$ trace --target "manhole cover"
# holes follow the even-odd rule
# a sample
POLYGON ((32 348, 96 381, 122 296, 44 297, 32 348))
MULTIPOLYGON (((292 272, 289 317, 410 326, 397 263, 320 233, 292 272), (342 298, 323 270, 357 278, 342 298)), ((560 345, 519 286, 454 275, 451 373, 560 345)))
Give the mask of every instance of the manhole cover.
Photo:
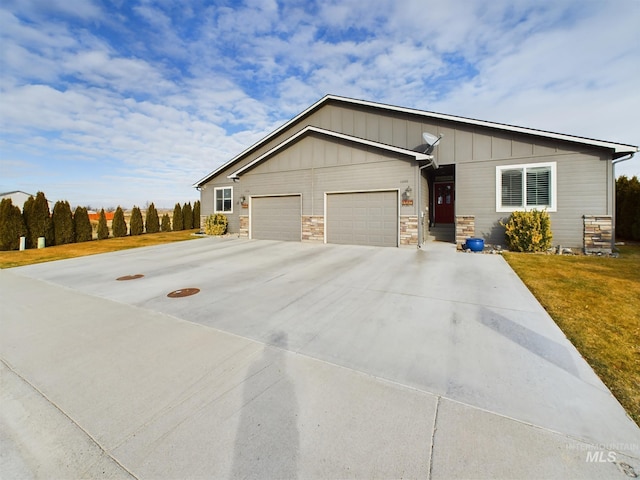
POLYGON ((133 274, 135 275, 130 275, 122 276, 116 279, 118 281, 122 281, 133 280, 141 278, 145 277, 144 276, 143 274, 133 274))
POLYGON ((170 292, 167 296, 171 298, 177 298, 184 297, 196 294, 200 292, 200 289, 196 288, 183 288, 185 289, 181 289, 170 292))

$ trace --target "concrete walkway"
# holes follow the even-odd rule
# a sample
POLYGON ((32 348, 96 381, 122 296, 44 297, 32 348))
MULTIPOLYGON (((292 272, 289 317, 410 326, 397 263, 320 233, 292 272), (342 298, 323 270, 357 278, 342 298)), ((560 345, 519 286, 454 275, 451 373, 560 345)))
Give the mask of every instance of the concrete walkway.
POLYGON ((500 256, 456 254, 451 245, 432 243, 425 250, 319 245, 224 239, 200 240, 0 271, 1 322, 0 473, 1 478, 516 478, 629 478, 624 470, 640 472, 640 431, 500 256), (199 287, 199 294, 174 300, 166 296, 171 290, 199 287), (116 282, 118 277, 140 273, 145 278, 116 282))

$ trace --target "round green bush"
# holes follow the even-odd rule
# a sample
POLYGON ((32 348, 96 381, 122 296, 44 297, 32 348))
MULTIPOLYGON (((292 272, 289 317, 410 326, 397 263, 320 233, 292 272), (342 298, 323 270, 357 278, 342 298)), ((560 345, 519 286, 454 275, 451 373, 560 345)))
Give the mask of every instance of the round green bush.
POLYGON ((205 234, 210 235, 223 235, 226 231, 228 222, 227 217, 223 214, 220 213, 216 214, 212 214, 207 217, 204 224, 204 230, 205 234))

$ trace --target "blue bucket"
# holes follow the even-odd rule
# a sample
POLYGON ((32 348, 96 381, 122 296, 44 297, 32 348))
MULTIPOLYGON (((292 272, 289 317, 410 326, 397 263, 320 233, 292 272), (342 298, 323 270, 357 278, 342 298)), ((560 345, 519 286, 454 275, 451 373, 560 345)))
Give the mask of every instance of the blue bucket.
POLYGON ((483 251, 484 247, 484 240, 480 238, 468 238, 466 241, 466 248, 469 249, 474 252, 479 252, 483 251))

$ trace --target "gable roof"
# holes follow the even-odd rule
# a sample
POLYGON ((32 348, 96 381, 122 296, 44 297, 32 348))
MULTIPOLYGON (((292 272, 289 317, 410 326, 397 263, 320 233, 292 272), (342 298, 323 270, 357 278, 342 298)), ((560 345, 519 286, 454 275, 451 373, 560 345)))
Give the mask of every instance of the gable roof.
POLYGON ((485 127, 499 130, 576 143, 599 148, 603 148, 611 151, 613 159, 619 158, 626 155, 638 152, 640 149, 636 146, 564 134, 529 128, 457 116, 390 105, 328 94, 299 114, 254 144, 195 183, 193 187, 200 187, 216 175, 239 161, 260 147, 274 138, 280 133, 330 102, 336 102, 395 112, 406 113, 431 119, 439 119, 468 125, 485 127))
POLYGON ((243 173, 289 145, 312 133, 315 133, 325 137, 339 139, 361 145, 412 157, 418 161, 424 161, 433 159, 433 157, 420 152, 360 138, 328 130, 313 126, 307 126, 301 130, 247 164, 236 170, 226 177, 230 179, 236 178, 243 173))

